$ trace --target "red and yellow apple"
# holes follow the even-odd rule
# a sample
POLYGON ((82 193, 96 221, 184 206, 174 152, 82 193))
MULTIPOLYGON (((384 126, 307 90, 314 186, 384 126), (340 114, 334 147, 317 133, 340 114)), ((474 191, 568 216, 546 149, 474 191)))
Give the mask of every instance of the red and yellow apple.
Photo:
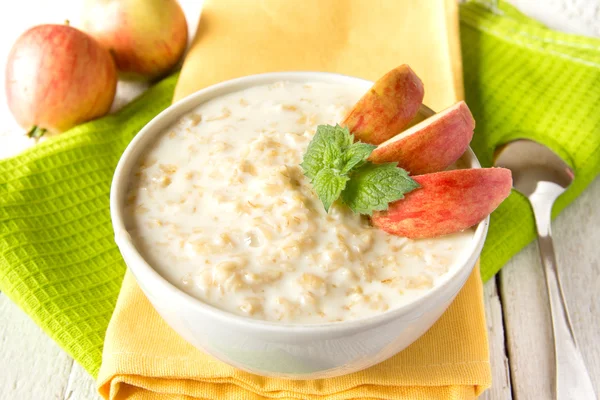
POLYGON ((400 167, 415 175, 425 174, 444 170, 457 161, 467 148, 472 138, 475 124, 472 114, 466 104, 462 101, 453 106, 417 124, 379 145, 371 154, 370 161, 376 163, 397 162, 400 167))
POLYGON ((376 82, 364 96, 358 101, 345 118, 341 125, 347 127, 354 135, 356 140, 377 145, 393 137, 406 127, 417 114, 422 103, 424 95, 424 88, 420 79, 408 65, 401 65, 386 74, 376 82))
POLYGON ((6 92, 8 105, 17 122, 29 131, 30 136, 39 136, 45 132, 59 133, 83 122, 102 116, 109 111, 116 91, 117 77, 115 65, 108 51, 87 34, 67 25, 40 25, 30 29, 18 38, 9 55, 6 70, 6 92))
POLYGON ((407 194, 404 199, 391 203, 388 210, 374 213, 371 220, 375 226, 391 234, 412 238, 430 238, 464 230, 480 222, 495 209, 511 193, 512 181, 511 172, 503 168, 487 168, 485 169, 463 169, 446 171, 416 176, 412 178, 419 183, 421 187, 407 194))
POLYGON ((159 78, 171 70, 181 58, 187 45, 187 25, 183 11, 176 0, 86 0, 83 17, 83 29, 95 38, 110 51, 114 58, 122 77, 130 79, 143 80, 149 80, 159 78))

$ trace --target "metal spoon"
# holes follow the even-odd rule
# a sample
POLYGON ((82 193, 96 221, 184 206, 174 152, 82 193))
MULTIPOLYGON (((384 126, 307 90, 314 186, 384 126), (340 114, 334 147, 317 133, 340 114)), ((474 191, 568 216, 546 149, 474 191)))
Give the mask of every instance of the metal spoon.
POLYGON ((553 329, 555 350, 555 373, 554 391, 556 400, 596 400, 590 377, 575 339, 559 278, 551 233, 551 213, 554 202, 567 188, 575 177, 572 169, 556 154, 545 146, 534 141, 520 139, 509 143, 500 148, 496 156, 495 165, 512 170, 513 187, 529 199, 534 213, 538 236, 539 249, 545 274, 549 298, 553 329))

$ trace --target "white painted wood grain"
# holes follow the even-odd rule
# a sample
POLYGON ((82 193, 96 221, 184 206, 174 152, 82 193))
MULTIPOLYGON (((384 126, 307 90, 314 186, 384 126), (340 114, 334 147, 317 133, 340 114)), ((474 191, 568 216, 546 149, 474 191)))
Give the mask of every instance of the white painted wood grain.
POLYGON ((21 310, 8 298, 0 292, 0 400, 100 400, 101 398, 97 393, 95 381, 79 364, 75 362, 62 350, 21 310))
POLYGON ((577 341, 593 381, 596 394, 600 397, 600 178, 596 178, 585 194, 577 200, 576 205, 569 208, 558 219, 554 225, 556 231, 555 242, 561 279, 577 341))
POLYGON ((530 399, 534 400, 551 399, 551 388, 550 384, 553 371, 552 337, 547 297, 544 278, 535 246, 529 246, 510 261, 499 274, 499 287, 504 313, 510 371, 515 399, 522 400, 530 399))
MULTIPOLYGON (((553 340, 548 299, 545 282, 536 244, 534 243, 512 259, 500 273, 500 290, 505 319, 506 331, 514 394, 516 400, 529 400, 550 399, 554 372, 553 340)), ((600 393, 600 350, 598 343, 600 336, 600 302, 597 297, 600 286, 600 215, 598 199, 600 195, 600 179, 596 179, 584 194, 553 223, 555 247, 559 265, 559 273, 578 342, 595 387, 596 393, 600 393)))
POLYGON ((505 347, 505 339, 502 306, 498 295, 496 278, 492 278, 484 285, 484 295, 489 344, 492 375, 492 387, 481 395, 480 400, 512 400, 509 365, 505 347))
POLYGON ((0 400, 62 400, 73 360, 64 352, 47 336, 11 301, 4 294, 0 294, 0 400))
POLYGON ((73 366, 70 372, 67 385, 65 391, 63 400, 101 400, 101 396, 97 392, 95 380, 76 362, 73 362, 73 366))
POLYGON ((600 36, 600 0, 507 0, 522 12, 530 17, 538 20, 551 28, 569 33, 591 36, 600 36))

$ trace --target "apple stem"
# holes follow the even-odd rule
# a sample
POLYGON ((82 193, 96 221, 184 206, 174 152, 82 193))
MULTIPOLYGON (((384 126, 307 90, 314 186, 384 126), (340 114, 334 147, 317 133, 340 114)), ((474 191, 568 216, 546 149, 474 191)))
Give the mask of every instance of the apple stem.
POLYGON ((65 25, 70 26, 70 22, 67 18, 64 22, 65 25))
POLYGON ((46 129, 38 127, 39 126, 33 126, 27 133, 26 135, 30 138, 40 139, 47 131, 46 129))

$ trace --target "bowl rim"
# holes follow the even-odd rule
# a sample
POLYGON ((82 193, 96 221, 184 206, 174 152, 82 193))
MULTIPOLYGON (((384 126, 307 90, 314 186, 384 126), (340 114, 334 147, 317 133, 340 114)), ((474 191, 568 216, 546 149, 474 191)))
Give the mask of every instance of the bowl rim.
MULTIPOLYGON (((470 269, 464 280, 470 275, 485 241, 490 217, 488 216, 477 225, 470 245, 455 263, 450 273, 445 274, 440 281, 430 290, 407 303, 379 314, 338 322, 308 323, 278 322, 255 319, 232 313, 206 303, 181 290, 157 272, 144 258, 136 248, 125 227, 123 215, 123 208, 127 184, 131 171, 130 164, 137 161, 139 148, 145 148, 166 129, 161 126, 168 120, 167 126, 200 105, 215 98, 254 86, 282 81, 295 82, 316 82, 350 84, 363 87, 367 90, 374 83, 368 80, 338 73, 303 71, 291 71, 287 72, 272 72, 245 76, 221 82, 201 89, 175 102, 156 116, 144 126, 128 145, 119 160, 112 179, 110 193, 110 214, 116 243, 128 267, 144 291, 144 281, 156 288, 160 288, 170 298, 177 300, 197 311, 228 323, 241 325, 250 328, 258 328, 272 332, 309 332, 313 333, 343 331, 350 329, 359 329, 369 326, 381 324, 417 310, 451 285, 452 280, 466 273, 465 269, 470 269)), ((462 157, 467 156, 471 168, 482 168, 470 146, 462 157)), ((464 286, 464 281, 459 290, 464 286)))

